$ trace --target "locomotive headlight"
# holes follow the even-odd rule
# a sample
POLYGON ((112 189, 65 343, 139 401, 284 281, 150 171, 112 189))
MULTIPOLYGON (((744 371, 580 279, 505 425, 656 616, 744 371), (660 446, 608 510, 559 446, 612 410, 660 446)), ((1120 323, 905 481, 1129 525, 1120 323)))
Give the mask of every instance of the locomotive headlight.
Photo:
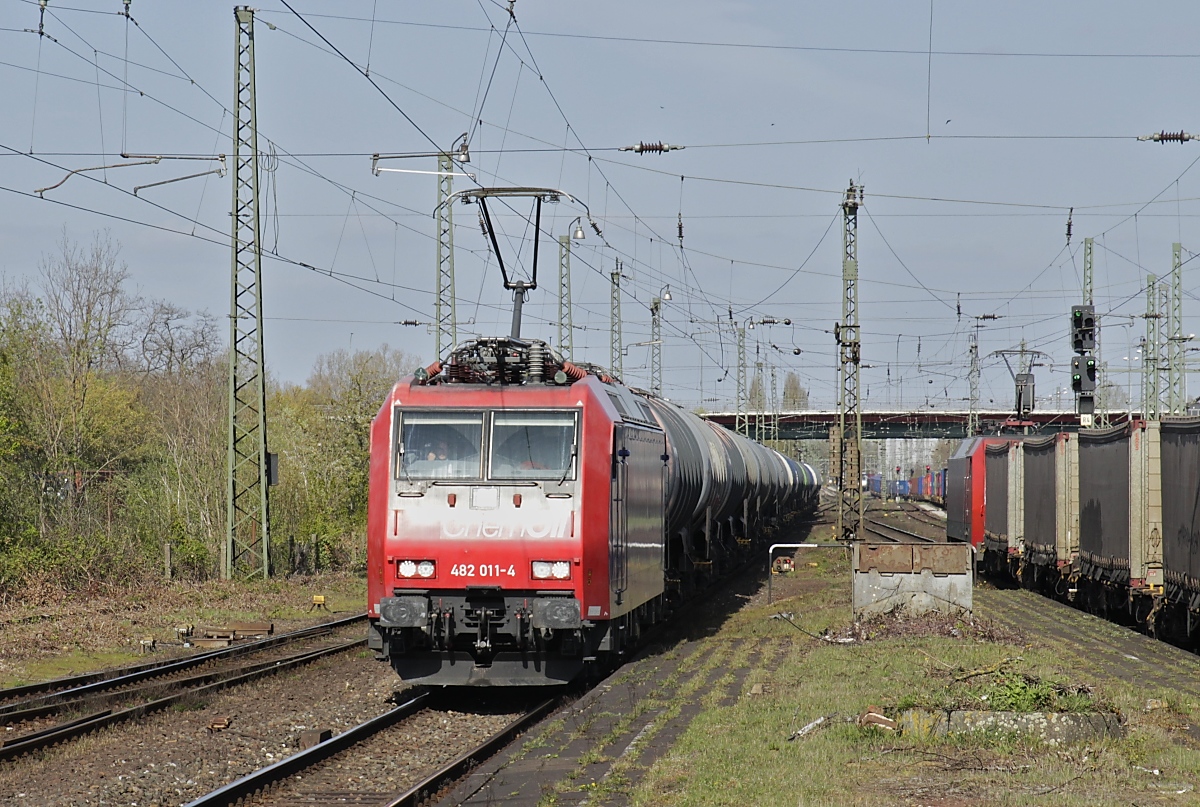
POLYGON ((531 565, 532 577, 535 579, 548 579, 565 580, 570 578, 570 564, 565 561, 533 561, 531 565))
POLYGON ((409 578, 414 576, 417 572, 417 564, 410 560, 405 560, 398 564, 398 575, 401 577, 409 578))
POLYGON ((417 574, 423 578, 428 578, 433 576, 435 572, 435 565, 433 561, 422 561, 416 565, 417 574))

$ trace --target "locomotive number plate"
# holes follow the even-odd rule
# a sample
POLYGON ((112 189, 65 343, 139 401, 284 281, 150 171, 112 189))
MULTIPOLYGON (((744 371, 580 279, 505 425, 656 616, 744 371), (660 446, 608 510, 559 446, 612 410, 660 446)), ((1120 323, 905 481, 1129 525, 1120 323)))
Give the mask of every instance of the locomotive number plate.
POLYGON ((450 572, 451 576, 466 577, 498 577, 503 576, 516 577, 515 565, 503 566, 499 564, 454 564, 450 572))

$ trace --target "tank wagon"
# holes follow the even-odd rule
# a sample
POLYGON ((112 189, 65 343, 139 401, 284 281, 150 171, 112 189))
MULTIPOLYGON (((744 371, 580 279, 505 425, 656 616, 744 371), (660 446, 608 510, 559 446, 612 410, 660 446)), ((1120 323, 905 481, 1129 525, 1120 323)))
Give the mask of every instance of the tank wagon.
POLYGON ((646 627, 661 620, 695 589, 738 566, 776 520, 814 508, 820 484, 812 468, 701 419, 666 401, 623 385, 599 368, 566 362, 541 341, 506 338, 479 339, 457 347, 445 365, 436 363, 395 384, 372 423, 368 532, 368 645, 406 681, 437 685, 560 685, 620 659, 646 627))

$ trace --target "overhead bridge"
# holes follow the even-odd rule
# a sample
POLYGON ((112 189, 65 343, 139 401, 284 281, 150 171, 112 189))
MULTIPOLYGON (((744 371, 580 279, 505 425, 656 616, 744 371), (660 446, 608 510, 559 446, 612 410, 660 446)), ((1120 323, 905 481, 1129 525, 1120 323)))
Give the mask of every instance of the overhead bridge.
MULTIPOLYGON (((968 410, 884 410, 866 410, 862 414, 862 435, 865 439, 920 438, 962 439, 967 436, 968 410)), ((987 410, 978 412, 981 434, 993 434, 1003 432, 1041 434, 1076 431, 1080 428, 1079 417, 1074 411, 1064 410, 1035 411, 1018 420, 1011 411, 987 410)), ((838 422, 838 412, 834 410, 802 410, 778 412, 778 440, 825 440, 838 422)), ((749 437, 764 440, 773 437, 771 425, 777 414, 768 412, 751 412, 746 415, 749 422, 749 437)), ((736 427, 738 412, 719 412, 701 416, 733 431, 736 427)), ((1109 413, 1109 423, 1116 425, 1128 421, 1130 412, 1109 413)))

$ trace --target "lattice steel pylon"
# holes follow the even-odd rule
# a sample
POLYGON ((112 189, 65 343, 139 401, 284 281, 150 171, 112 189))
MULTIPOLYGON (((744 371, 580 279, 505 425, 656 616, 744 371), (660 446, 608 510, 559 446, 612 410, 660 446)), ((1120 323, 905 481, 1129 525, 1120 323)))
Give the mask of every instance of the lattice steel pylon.
MULTIPOLYGON (((753 403, 757 404, 755 411, 755 430, 754 439, 763 443, 767 427, 767 414, 765 410, 765 389, 764 362, 757 358, 755 365, 755 379, 759 390, 758 399, 753 403)), ((758 351, 756 347, 756 356, 758 351)))
POLYGON ((662 397, 662 350, 661 310, 662 300, 658 297, 654 297, 651 302, 651 338, 650 342, 651 354, 651 390, 654 395, 662 397))
POLYGON ((1147 285, 1146 335, 1143 350, 1143 402, 1142 406, 1143 416, 1149 420, 1158 420, 1161 414, 1159 382, 1159 336, 1160 332, 1158 306, 1159 288, 1155 274, 1147 274, 1147 285))
POLYGON ((261 290, 261 236, 258 200, 259 189, 254 58, 253 10, 245 6, 235 7, 235 93, 233 151, 232 244, 230 330, 228 390, 227 527, 222 566, 224 578, 270 576, 269 490, 261 290))
POLYGON ((570 360, 573 354, 573 333, 570 256, 571 252, 571 239, 570 235, 559 236, 559 272, 558 295, 558 348, 564 359, 570 360))
POLYGON ((735 419, 735 431, 744 436, 749 436, 748 398, 745 339, 745 325, 736 328, 737 340, 737 411, 735 419))
POLYGON ((438 155, 438 205, 435 213, 437 234, 435 288, 435 351, 439 360, 444 360, 457 343, 457 325, 455 300, 454 248, 452 205, 449 201, 452 193, 452 175, 455 169, 455 163, 450 155, 443 153, 438 155))
POLYGON ((620 380, 623 376, 623 355, 620 286, 622 263, 619 257, 616 261, 616 268, 611 274, 610 319, 610 364, 612 371, 620 380))
POLYGON ((980 382, 980 372, 978 342, 978 324, 969 333, 969 368, 968 372, 969 392, 969 408, 966 437, 971 438, 978 434, 979 430, 980 382))
POLYGON ((1161 278, 1157 284, 1156 309, 1157 331, 1157 344, 1155 370, 1155 385, 1158 393, 1157 408, 1157 418, 1161 419, 1163 415, 1168 413, 1167 398, 1169 383, 1167 355, 1168 349, 1169 323, 1169 306, 1170 290, 1168 282, 1161 278))
POLYGON ((770 364, 770 395, 771 397, 769 438, 773 449, 778 450, 780 419, 778 388, 777 383, 777 374, 775 364, 770 364))
POLYGON ((1083 260, 1083 304, 1088 305, 1094 305, 1093 290, 1093 256, 1094 242, 1093 238, 1089 237, 1084 239, 1083 260))
POLYGON ((842 320, 834 331, 839 349, 838 456, 839 504, 836 531, 837 540, 857 541, 863 517, 861 474, 862 433, 859 376, 861 352, 858 303, 858 210, 863 202, 863 188, 851 181, 843 200, 842 320))
POLYGON ((1186 407, 1185 371, 1184 362, 1184 342, 1182 318, 1183 305, 1181 243, 1173 243, 1172 268, 1166 338, 1167 346, 1167 366, 1168 408, 1171 415, 1183 415, 1186 407))
MULTIPOLYGON (((1094 424, 1096 428, 1107 428, 1109 424, 1108 409, 1111 397, 1108 388, 1107 365, 1101 362, 1101 330, 1102 322, 1096 316, 1094 335, 1095 346, 1093 353, 1100 372, 1100 380, 1095 391, 1095 409, 1094 424)), ((1094 239, 1090 237, 1084 239, 1083 260, 1083 305, 1094 305, 1094 262, 1094 239)))

